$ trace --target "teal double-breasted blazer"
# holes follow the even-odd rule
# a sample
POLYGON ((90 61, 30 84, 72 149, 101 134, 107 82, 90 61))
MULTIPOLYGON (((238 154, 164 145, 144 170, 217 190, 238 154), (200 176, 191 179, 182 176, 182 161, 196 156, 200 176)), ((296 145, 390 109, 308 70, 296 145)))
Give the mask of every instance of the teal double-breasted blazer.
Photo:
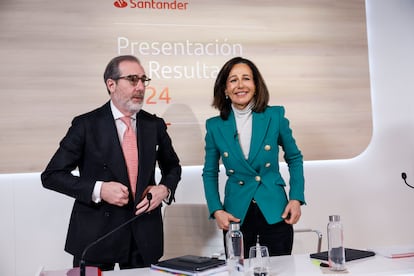
POLYGON ((227 120, 223 120, 219 116, 211 118, 206 121, 205 151, 205 161, 202 174, 206 201, 211 215, 218 210, 224 210, 243 221, 251 201, 255 200, 268 223, 273 224, 283 220, 281 216, 289 200, 297 200, 305 204, 304 188, 303 157, 292 134, 288 119, 285 116, 285 109, 281 106, 270 106, 260 113, 252 112, 252 133, 249 156, 246 161, 239 143, 235 118, 232 110, 227 120), (285 190, 286 184, 279 171, 279 146, 284 150, 284 158, 288 166, 290 175, 288 196, 285 190), (224 203, 222 203, 219 191, 218 175, 220 158, 225 168, 227 178, 224 190, 224 203))

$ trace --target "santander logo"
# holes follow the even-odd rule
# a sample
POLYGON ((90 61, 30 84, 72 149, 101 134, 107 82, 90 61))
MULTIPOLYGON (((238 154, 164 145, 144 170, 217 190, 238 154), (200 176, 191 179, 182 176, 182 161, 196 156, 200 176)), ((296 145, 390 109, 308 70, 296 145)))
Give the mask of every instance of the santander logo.
POLYGON ((130 1, 122 0, 117 0, 112 4, 117 8, 127 8, 125 7, 133 8, 142 9, 165 10, 179 10, 184 11, 188 9, 189 2, 182 1, 178 0, 163 1, 157 0, 149 0, 145 1, 139 0, 128 0, 130 1))
POLYGON ((124 8, 128 6, 127 2, 123 0, 118 0, 114 2, 114 6, 118 8, 124 8))

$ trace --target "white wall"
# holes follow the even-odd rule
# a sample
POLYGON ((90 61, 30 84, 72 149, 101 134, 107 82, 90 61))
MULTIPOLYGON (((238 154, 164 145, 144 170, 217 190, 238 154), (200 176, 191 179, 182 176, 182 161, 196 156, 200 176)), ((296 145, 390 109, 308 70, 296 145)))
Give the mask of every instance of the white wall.
MULTIPOLYGON (((414 244, 414 221, 412 213, 414 209, 414 190, 405 185, 401 178, 401 172, 407 172, 409 182, 414 183, 414 51, 414 0, 367 0, 367 17, 374 131, 371 143, 365 152, 352 160, 305 162, 307 206, 303 207, 303 218, 297 227, 309 227, 322 230, 324 234, 329 214, 340 214, 345 226, 345 238, 346 246, 360 248, 405 244, 414 244)), ((72 203, 72 199, 51 191, 43 189, 40 183, 39 174, 25 174, 0 175, 0 218, 1 224, 0 247, 0 275, 33 276, 40 265, 45 265, 47 269, 55 269, 71 267, 71 256, 63 251, 65 236, 72 203)), ((184 168, 183 179, 177 192, 177 202, 185 203, 196 202, 204 202, 201 180, 201 166, 184 168)), ((283 168, 283 174, 287 177, 286 168, 283 168)), ((326 249, 326 239, 322 247, 326 249)))

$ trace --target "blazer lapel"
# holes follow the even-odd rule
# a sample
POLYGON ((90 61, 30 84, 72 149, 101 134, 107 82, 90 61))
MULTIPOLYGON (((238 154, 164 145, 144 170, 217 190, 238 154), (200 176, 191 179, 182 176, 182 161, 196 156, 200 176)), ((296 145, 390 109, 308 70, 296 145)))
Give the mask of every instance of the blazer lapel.
POLYGON ((270 120, 269 116, 266 116, 265 112, 259 113, 254 113, 253 111, 252 122, 252 136, 251 140, 249 156, 248 160, 250 161, 255 159, 256 156, 259 152, 263 144, 263 140, 265 139, 269 124, 270 120))
POLYGON ((227 144, 229 149, 230 149, 230 154, 236 156, 239 161, 239 164, 248 170, 252 170, 252 168, 244 157, 240 144, 237 129, 233 111, 231 112, 228 119, 224 121, 223 122, 223 126, 219 128, 220 131, 223 137, 223 141, 227 144))

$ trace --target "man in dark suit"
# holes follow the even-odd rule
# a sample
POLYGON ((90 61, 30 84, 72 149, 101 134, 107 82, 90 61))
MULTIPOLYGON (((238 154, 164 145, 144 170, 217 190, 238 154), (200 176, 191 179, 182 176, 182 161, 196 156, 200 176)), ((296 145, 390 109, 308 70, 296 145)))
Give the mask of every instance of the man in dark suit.
POLYGON ((44 187, 67 195, 75 199, 66 240, 65 250, 74 256, 73 265, 78 266, 84 250, 91 243, 130 219, 137 214, 141 216, 90 248, 85 255, 86 265, 98 266, 103 270, 112 270, 117 262, 121 268, 145 267, 158 261, 163 254, 163 229, 161 211, 162 202, 169 204, 174 200, 174 193, 181 176, 181 166, 174 150, 163 119, 150 114, 141 109, 144 101, 145 88, 149 83, 150 79, 146 77, 144 69, 136 57, 127 55, 113 58, 107 65, 104 75, 104 80, 111 100, 102 106, 85 114, 75 117, 66 135, 62 140, 58 149, 41 175, 42 183, 44 187), (138 158, 138 165, 130 166, 123 150, 124 133, 128 129, 132 129, 135 163, 138 158), (155 180, 156 162, 161 172, 161 178, 158 185, 155 180), (125 118, 133 123, 129 126, 123 122, 125 118), (148 192, 152 194, 152 201, 147 198, 148 192), (71 173, 77 168, 80 173, 71 173))

